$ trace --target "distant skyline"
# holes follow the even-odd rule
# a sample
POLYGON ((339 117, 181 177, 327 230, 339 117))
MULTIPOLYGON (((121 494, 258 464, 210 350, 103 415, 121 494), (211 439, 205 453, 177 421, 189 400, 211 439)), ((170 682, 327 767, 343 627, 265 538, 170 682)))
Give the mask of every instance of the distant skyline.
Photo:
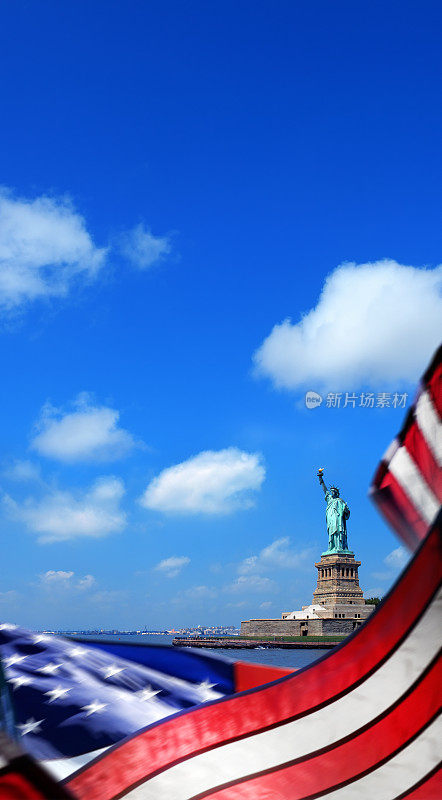
POLYGON ((96 633, 100 635, 113 634, 124 634, 129 635, 133 634, 148 635, 166 635, 179 632, 181 630, 188 631, 221 630, 240 630, 231 625, 218 624, 206 625, 193 624, 186 626, 179 626, 176 630, 173 626, 168 629, 156 629, 145 626, 135 626, 130 629, 126 628, 120 629, 112 625, 108 629, 100 628, 84 628, 81 625, 74 629, 56 629, 58 630, 42 629, 38 632, 53 633, 64 633, 72 635, 77 633, 92 634, 96 633))
POLYGON ((441 4, 435 2, 369 3, 230 2, 223 4, 97 0, 93 3, 15 1, 0 10, 3 124, 0 130, 0 345, 2 369, 0 484, 0 620, 34 628, 169 628, 217 622, 238 626, 242 618, 276 616, 310 602, 316 583, 314 563, 326 546, 325 503, 315 472, 323 465, 326 483, 336 483, 350 508, 348 543, 362 563, 360 579, 365 596, 384 595, 408 557, 366 497, 370 481, 383 452, 401 426, 420 377, 441 338, 440 145, 441 4))

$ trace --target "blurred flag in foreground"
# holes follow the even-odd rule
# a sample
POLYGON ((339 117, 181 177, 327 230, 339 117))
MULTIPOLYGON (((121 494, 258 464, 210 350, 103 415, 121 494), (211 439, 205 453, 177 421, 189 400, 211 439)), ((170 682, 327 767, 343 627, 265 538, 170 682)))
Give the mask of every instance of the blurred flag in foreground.
POLYGON ((236 663, 228 659, 187 649, 120 643, 90 642, 86 643, 51 635, 37 634, 4 623, 0 628, 0 653, 7 677, 19 739, 29 753, 41 762, 57 779, 64 779, 112 746, 165 718, 232 694, 237 690, 275 679, 287 674, 286 670, 236 663))
POLYGON ((402 429, 388 449, 376 473, 371 490, 373 499, 388 521, 410 549, 414 550, 425 537, 429 528, 438 515, 442 501, 442 348, 441 346, 421 380, 415 403, 409 411, 402 429))
POLYGON ((0 650, 14 702, 21 743, 54 773, 73 796, 82 800, 110 800, 124 796, 133 800, 296 800, 406 800, 440 800, 442 789, 439 767, 442 727, 439 715, 442 679, 439 639, 442 600, 441 591, 441 351, 424 376, 421 391, 402 431, 376 473, 373 490, 375 500, 399 534, 417 553, 389 594, 361 628, 330 653, 304 669, 287 675, 200 654, 159 648, 74 643, 53 637, 48 641, 13 627, 0 630, 0 650))
POLYGON ((46 800, 50 798, 57 798, 57 800, 68 800, 73 796, 58 783, 13 741, 0 729, 0 799, 5 800, 46 800))

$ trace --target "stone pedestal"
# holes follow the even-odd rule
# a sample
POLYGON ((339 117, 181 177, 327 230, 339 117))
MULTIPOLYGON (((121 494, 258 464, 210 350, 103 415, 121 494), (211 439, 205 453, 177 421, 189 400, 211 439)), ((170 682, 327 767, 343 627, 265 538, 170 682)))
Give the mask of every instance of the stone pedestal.
POLYGON ((348 551, 343 553, 322 554, 320 562, 315 563, 318 573, 317 586, 313 594, 313 602, 324 606, 347 605, 364 605, 363 592, 359 585, 358 569, 362 562, 356 560, 354 554, 348 551))
POLYGON ((283 612, 280 619, 253 619, 241 622, 241 634, 254 636, 259 635, 329 636, 340 633, 346 635, 359 627, 375 607, 365 603, 362 590, 359 584, 358 570, 362 563, 356 560, 353 552, 348 550, 328 551, 322 554, 321 559, 315 565, 318 571, 317 586, 313 594, 313 605, 303 606, 300 611, 283 612))

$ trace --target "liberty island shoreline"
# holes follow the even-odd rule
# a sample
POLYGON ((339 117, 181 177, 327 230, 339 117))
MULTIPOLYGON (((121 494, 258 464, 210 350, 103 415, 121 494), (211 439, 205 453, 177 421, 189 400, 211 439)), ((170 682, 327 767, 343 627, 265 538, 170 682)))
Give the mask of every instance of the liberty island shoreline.
POLYGON ((251 650, 270 649, 305 649, 309 650, 330 649, 341 643, 345 637, 337 638, 333 640, 325 640, 325 637, 315 638, 312 642, 304 638, 297 641, 280 641, 269 638, 260 638, 249 639, 241 638, 233 639, 226 637, 219 637, 214 639, 206 638, 200 638, 196 639, 176 637, 172 642, 173 647, 193 647, 205 649, 217 649, 230 650, 247 649, 251 650))

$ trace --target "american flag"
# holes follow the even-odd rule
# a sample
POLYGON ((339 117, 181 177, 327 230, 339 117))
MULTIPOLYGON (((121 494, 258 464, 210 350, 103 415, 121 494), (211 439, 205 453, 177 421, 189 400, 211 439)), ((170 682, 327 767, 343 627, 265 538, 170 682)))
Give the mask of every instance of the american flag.
POLYGON ((436 353, 430 365, 421 380, 415 403, 409 411, 402 429, 388 449, 377 470, 371 490, 373 499, 399 536, 414 551, 427 534, 429 528, 438 515, 442 500, 442 346, 436 353))
MULTIPOLYGON (((0 654, 9 691, 1 694, 4 706, 3 719, 8 721, 9 733, 16 736, 23 747, 58 781, 63 781, 117 744, 170 716, 280 677, 289 672, 283 669, 244 664, 218 656, 190 650, 177 650, 167 647, 96 641, 80 642, 51 635, 34 633, 10 624, 0 624, 0 654)), ((0 761, 0 798, 2 793, 0 761)))
POLYGON ((441 475, 441 350, 423 377, 419 394, 404 427, 376 473, 372 492, 382 511, 408 545, 418 549, 393 589, 360 629, 324 657, 295 674, 267 673, 266 669, 168 648, 122 648, 118 645, 86 645, 55 639, 35 641, 28 632, 4 627, 0 647, 17 712, 21 743, 61 780, 61 784, 80 800, 114 800, 122 796, 135 800, 308 800, 324 797, 331 800, 439 800, 442 795, 440 764, 442 666, 439 647, 442 594, 440 483, 441 475))

